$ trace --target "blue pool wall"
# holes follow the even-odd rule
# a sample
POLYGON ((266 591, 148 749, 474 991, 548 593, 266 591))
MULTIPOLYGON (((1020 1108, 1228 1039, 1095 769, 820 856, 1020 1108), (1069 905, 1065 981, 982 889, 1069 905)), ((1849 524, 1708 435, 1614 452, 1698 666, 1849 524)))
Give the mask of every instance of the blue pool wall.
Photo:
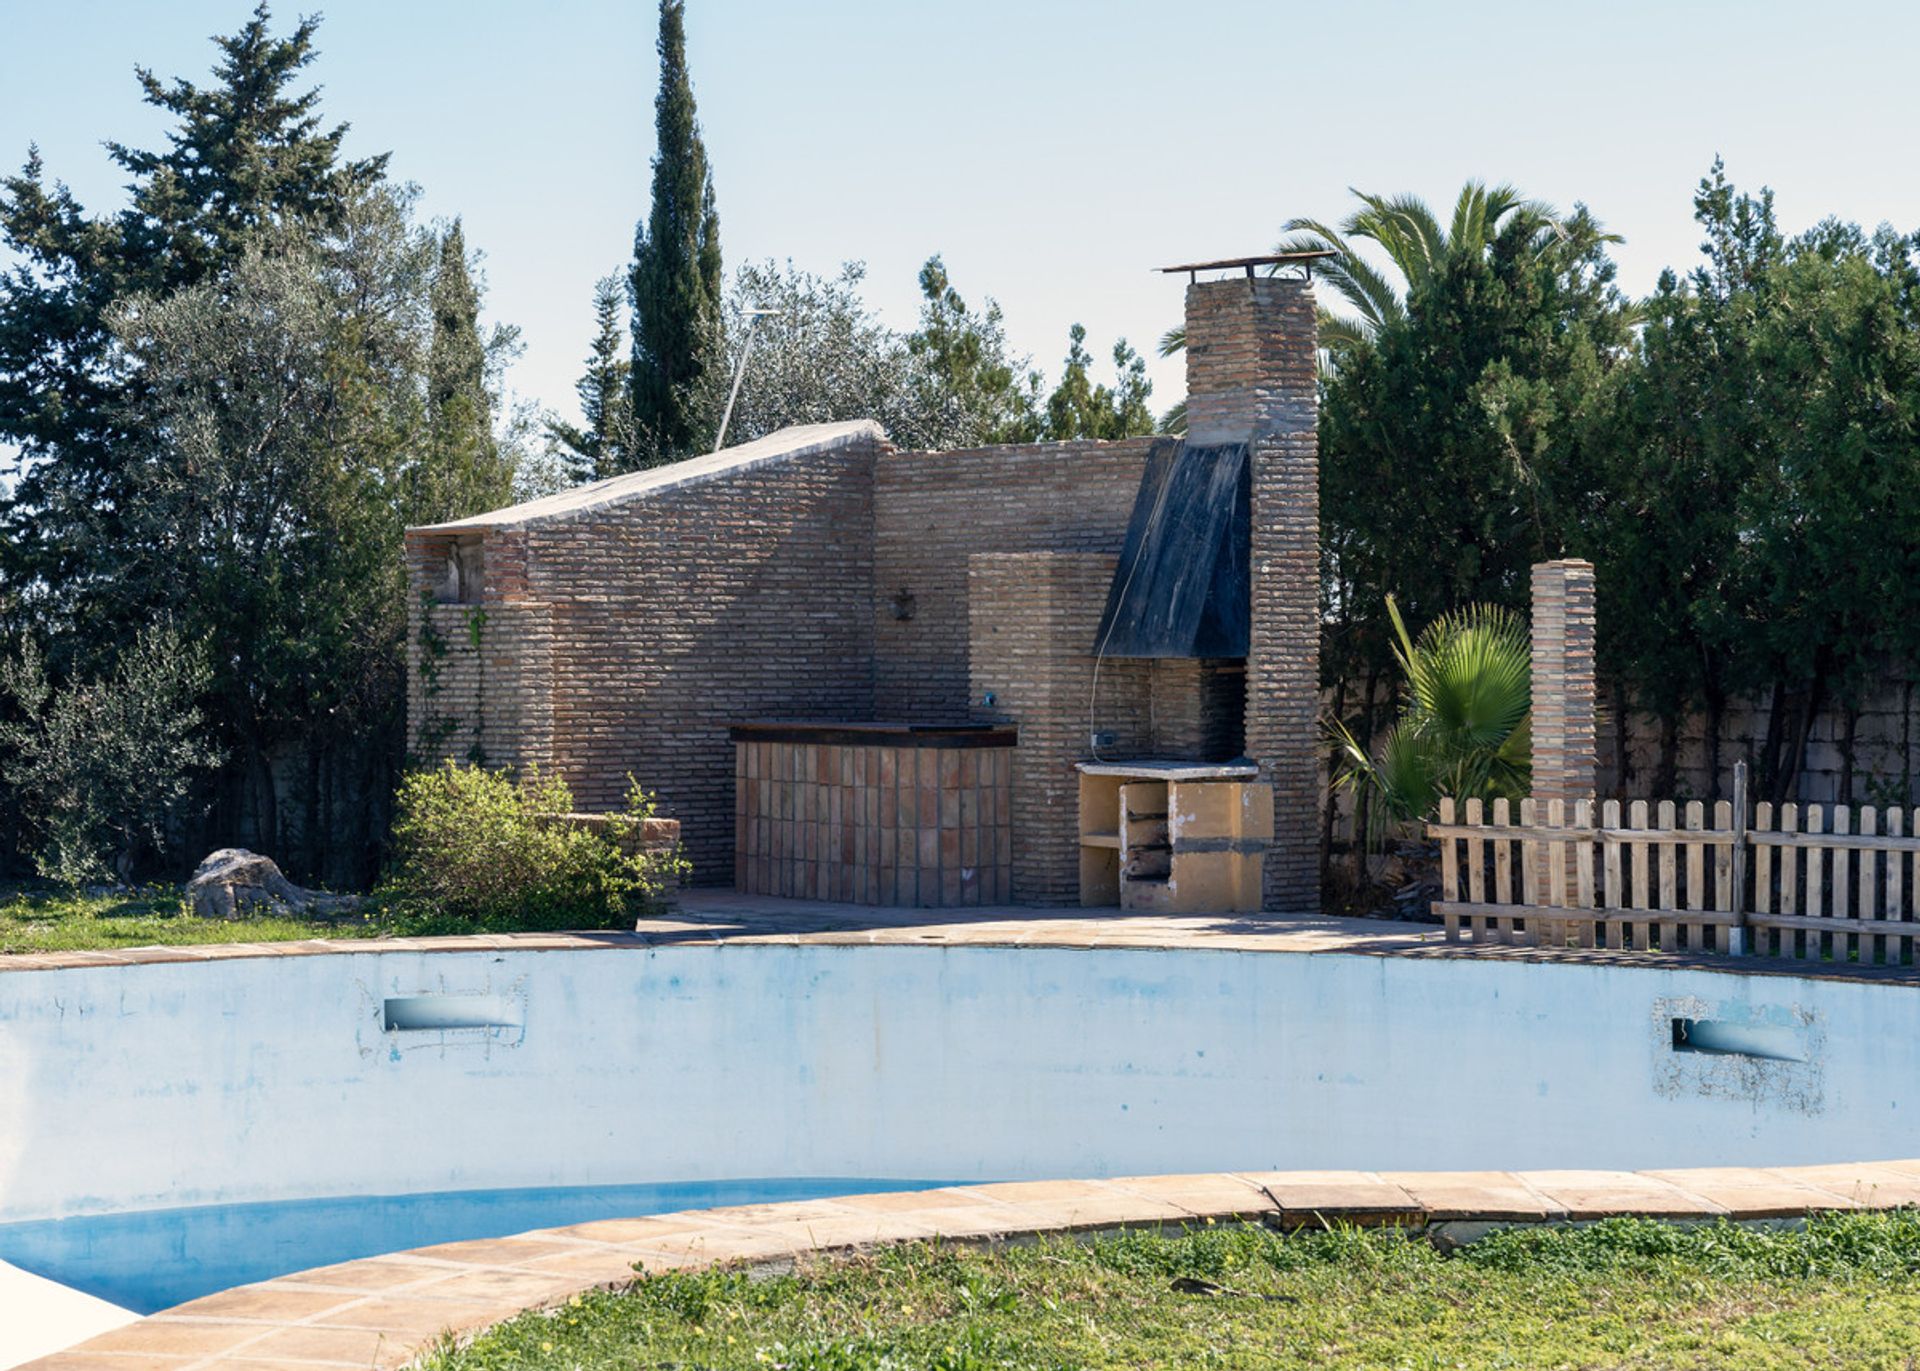
POLYGON ((1203 950, 1102 950, 731 945, 644 950, 375 951, 0 974, 0 1221, 362 1195, 845 1177, 983 1180, 1237 1169, 1638 1167, 1797 1163, 1919 1156, 1920 990, 1910 986, 1636 966, 1203 950), (1770 1056, 1691 1050, 1675 1042, 1675 1019, 1751 1030, 1770 1056), (428 1020, 478 1026, 389 1028, 424 1005, 428 1020))

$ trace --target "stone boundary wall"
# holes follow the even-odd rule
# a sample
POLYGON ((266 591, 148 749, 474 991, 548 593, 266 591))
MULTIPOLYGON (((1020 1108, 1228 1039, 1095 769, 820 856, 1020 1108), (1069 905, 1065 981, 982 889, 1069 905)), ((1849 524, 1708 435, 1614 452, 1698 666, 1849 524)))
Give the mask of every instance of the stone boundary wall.
MULTIPOLYGON (((1845 716, 1840 708, 1830 705, 1816 714, 1809 732, 1805 762, 1793 800, 1802 803, 1912 806, 1920 803, 1920 689, 1888 677, 1868 692, 1855 727, 1852 796, 1840 794, 1844 767, 1845 716)), ((1616 743, 1618 724, 1603 690, 1597 732, 1601 796, 1647 797, 1660 766, 1661 728, 1658 718, 1635 711, 1627 715, 1628 780, 1620 791, 1616 743)), ((1727 709, 1719 731, 1719 795, 1730 796, 1733 765, 1741 759, 1756 763, 1765 749, 1769 712, 1767 700, 1736 699, 1727 709)), ((1680 723, 1673 795, 1657 798, 1706 799, 1711 788, 1705 715, 1694 715, 1680 723)))

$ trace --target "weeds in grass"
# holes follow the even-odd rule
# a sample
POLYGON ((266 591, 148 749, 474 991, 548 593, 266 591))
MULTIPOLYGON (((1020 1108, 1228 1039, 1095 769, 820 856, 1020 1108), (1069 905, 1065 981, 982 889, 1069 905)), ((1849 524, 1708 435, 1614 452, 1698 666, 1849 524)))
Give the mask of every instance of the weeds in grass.
POLYGON ((599 1293, 501 1325, 464 1347, 443 1346, 427 1359, 428 1371, 610 1371, 644 1367, 786 1368, 790 1371, 1050 1371, 1071 1367, 1484 1367, 1905 1365, 1920 1341, 1920 1213, 1901 1211, 1818 1217, 1799 1227, 1771 1229, 1619 1219, 1582 1227, 1508 1230, 1450 1254, 1392 1231, 1332 1228, 1287 1236, 1249 1224, 1204 1225, 1173 1234, 1134 1232, 1079 1244, 1066 1238, 992 1250, 926 1243, 814 1260, 774 1277, 735 1269, 647 1276, 625 1291, 599 1293))

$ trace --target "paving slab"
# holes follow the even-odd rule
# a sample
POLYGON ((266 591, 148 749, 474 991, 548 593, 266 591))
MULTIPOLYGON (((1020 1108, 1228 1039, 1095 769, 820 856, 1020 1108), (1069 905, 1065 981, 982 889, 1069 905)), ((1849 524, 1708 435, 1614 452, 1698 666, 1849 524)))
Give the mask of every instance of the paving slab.
POLYGON ((1542 1222, 1566 1218, 1566 1208, 1539 1193, 1512 1173, 1497 1171, 1458 1171, 1450 1172, 1382 1172, 1382 1179, 1401 1188, 1431 1221, 1542 1222))
POLYGON ((169 1320, 163 1313, 91 1338, 81 1345, 84 1350, 102 1353, 128 1352, 172 1356, 199 1357, 216 1355, 271 1331, 272 1325, 204 1320, 169 1320))
POLYGON ((1578 1220, 1634 1215, 1676 1218, 1714 1217, 1727 1214, 1726 1207, 1667 1180, 1636 1172, 1596 1170, 1549 1170, 1516 1173, 1523 1183, 1565 1209, 1569 1219, 1578 1220))
POLYGON ((290 1284, 270 1282, 229 1289, 175 1306, 166 1311, 167 1318, 196 1318, 220 1321, 266 1321, 272 1323, 293 1323, 341 1306, 359 1297, 352 1292, 294 1287, 290 1284))
POLYGON ((1373 1172, 1353 1171, 1236 1172, 1271 1196, 1285 1226, 1294 1227, 1325 1222, 1358 1225, 1418 1225, 1426 1218, 1418 1202, 1398 1185, 1373 1172))
POLYGON ((1091 1181, 1045 1181, 992 1184, 973 1187, 975 1193, 1005 1203, 1020 1212, 1009 1226, 1010 1231, 1045 1229, 1068 1231, 1113 1226, 1176 1223, 1190 1217, 1178 1204, 1132 1193, 1108 1183, 1091 1181))
POLYGON ((1641 1174, 1669 1183, 1723 1207, 1731 1217, 1741 1220, 1800 1217, 1814 1210, 1856 1208, 1856 1203, 1840 1194, 1778 1170, 1733 1167, 1649 1171, 1641 1174))
POLYGON ((1240 1176, 1211 1173, 1116 1178, 1110 1184, 1127 1192, 1172 1204, 1194 1218, 1214 1218, 1257 1215, 1275 1210, 1275 1204, 1258 1185, 1240 1176))
MULTIPOLYGON (((1829 1164, 1770 1169, 1770 1174, 1840 1197, 1849 1205, 1879 1209, 1920 1205, 1920 1170, 1909 1171, 1892 1164, 1829 1164)), ((1836 1207, 1830 1204, 1819 1207, 1836 1207)))

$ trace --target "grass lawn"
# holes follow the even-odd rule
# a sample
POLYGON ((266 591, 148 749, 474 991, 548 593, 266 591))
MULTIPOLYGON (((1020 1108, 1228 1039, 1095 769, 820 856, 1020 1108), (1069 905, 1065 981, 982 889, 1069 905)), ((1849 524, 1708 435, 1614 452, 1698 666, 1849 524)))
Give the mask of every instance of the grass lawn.
POLYGON ((334 923, 258 917, 232 922, 191 917, 178 890, 162 888, 93 897, 61 888, 0 884, 0 954, 74 950, 115 949, 158 944, 193 944, 290 940, 318 937, 356 937, 373 931, 365 921, 349 919, 334 923))
POLYGON ((1510 1230, 1444 1257, 1425 1241, 1354 1229, 1284 1237, 1251 1225, 1211 1225, 1174 1235, 1132 1234, 1083 1244, 1064 1239, 990 1252, 928 1243, 808 1262, 792 1274, 756 1277, 738 1269, 644 1277, 626 1291, 595 1294, 500 1325, 465 1347, 443 1346, 423 1363, 431 1371, 789 1368, 793 1371, 972 1371, 1083 1367, 1546 1368, 1569 1367, 1912 1367, 1920 1364, 1920 1211, 1817 1218, 1797 1232, 1614 1219, 1587 1228, 1510 1230))

